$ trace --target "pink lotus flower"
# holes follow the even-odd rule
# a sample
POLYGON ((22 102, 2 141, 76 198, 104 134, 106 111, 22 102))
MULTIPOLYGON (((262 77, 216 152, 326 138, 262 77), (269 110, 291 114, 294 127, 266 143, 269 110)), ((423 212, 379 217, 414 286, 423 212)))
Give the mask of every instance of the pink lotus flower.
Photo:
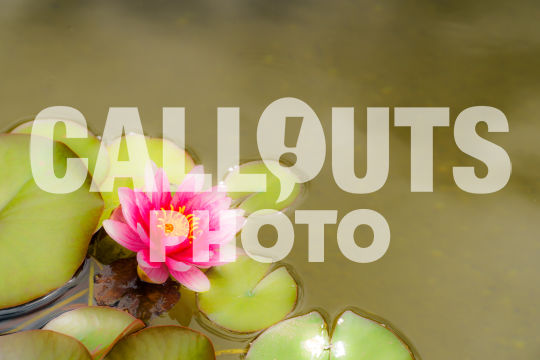
POLYGON ((118 190, 120 205, 114 212, 110 219, 103 222, 103 226, 110 237, 127 249, 136 252, 139 267, 152 282, 164 283, 170 275, 180 283, 193 291, 201 292, 209 290, 210 286, 209 280, 201 269, 224 264, 220 257, 220 247, 233 239, 244 223, 243 211, 237 210, 233 211, 234 216, 230 216, 231 199, 222 191, 218 191, 216 187, 206 192, 202 192, 203 182, 202 176, 194 176, 203 173, 203 166, 197 166, 186 177, 174 195, 170 192, 168 179, 163 169, 148 168, 145 182, 146 192, 123 187, 118 190), (156 262, 155 248, 155 233, 160 238, 163 257, 156 262), (229 216, 220 216, 227 212, 229 216))

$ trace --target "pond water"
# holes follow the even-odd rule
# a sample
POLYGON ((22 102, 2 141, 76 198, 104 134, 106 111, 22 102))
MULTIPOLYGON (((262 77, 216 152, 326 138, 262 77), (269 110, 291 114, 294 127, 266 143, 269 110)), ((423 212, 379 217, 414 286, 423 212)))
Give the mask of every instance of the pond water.
MULTIPOLYGON (((505 149, 513 162, 512 178, 504 189, 491 195, 470 195, 457 188, 452 177, 452 166, 477 165, 480 173, 486 173, 482 165, 459 151, 454 143, 452 127, 434 130, 434 193, 410 193, 410 137, 408 129, 391 127, 389 180, 380 191, 367 195, 352 195, 339 190, 332 177, 329 140, 327 163, 310 185, 301 209, 339 209, 338 219, 354 209, 366 208, 380 211, 390 224, 392 239, 388 254, 373 264, 357 264, 346 259, 338 249, 335 225, 326 226, 326 262, 314 264, 307 261, 307 226, 295 225, 296 243, 287 260, 302 280, 304 295, 299 312, 320 308, 333 317, 351 305, 391 320, 413 343, 424 359, 531 359, 540 357, 539 223, 540 153, 538 144, 540 97, 540 3, 531 0, 517 4, 499 0, 484 4, 467 1, 331 1, 309 0, 269 1, 140 1, 3 0, 0 4, 0 126, 3 130, 51 105, 69 105, 81 110, 94 133, 101 134, 109 106, 138 106, 146 133, 153 136, 161 134, 161 109, 165 106, 186 106, 188 145, 211 172, 216 170, 216 107, 238 105, 241 109, 241 158, 257 159, 256 129, 259 116, 268 104, 281 97, 292 96, 304 100, 316 111, 330 140, 331 106, 355 106, 358 174, 365 172, 365 109, 369 106, 450 106, 451 123, 464 108, 481 104, 500 108, 509 119, 510 133, 487 134, 485 127, 479 132, 505 149)), ((368 239, 370 232, 358 230, 358 239, 368 239)), ((227 341, 215 338, 218 348, 228 347, 227 341)))

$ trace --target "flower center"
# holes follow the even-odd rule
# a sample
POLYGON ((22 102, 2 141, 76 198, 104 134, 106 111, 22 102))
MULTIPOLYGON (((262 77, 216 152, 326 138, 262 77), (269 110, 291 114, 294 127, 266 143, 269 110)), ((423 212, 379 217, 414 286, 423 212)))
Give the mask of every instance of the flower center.
POLYGON ((163 209, 162 207, 161 212, 158 216, 158 223, 157 227, 161 229, 166 236, 183 237, 192 240, 198 227, 198 221, 199 219, 192 214, 184 215, 185 207, 180 207, 177 212, 172 206, 170 210, 163 209))
POLYGON ((166 223, 164 226, 164 230, 165 234, 169 235, 171 233, 174 231, 174 225, 169 223, 166 223))

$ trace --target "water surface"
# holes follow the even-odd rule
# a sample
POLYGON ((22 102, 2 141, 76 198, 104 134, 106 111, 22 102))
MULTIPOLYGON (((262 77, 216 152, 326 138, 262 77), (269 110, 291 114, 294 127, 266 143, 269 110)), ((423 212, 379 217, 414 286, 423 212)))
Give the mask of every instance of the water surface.
MULTIPOLYGON (((216 107, 221 106, 241 107, 242 159, 257 158, 256 131, 257 119, 268 104, 279 97, 294 96, 312 105, 324 126, 330 147, 331 106, 356 107, 358 175, 364 173, 365 110, 367 106, 450 106, 452 123, 458 113, 469 106, 488 105, 502 109, 509 120, 511 133, 483 135, 507 149, 514 165, 511 180, 503 190, 491 195, 468 195, 457 188, 452 177, 452 166, 477 165, 480 173, 485 171, 481 164, 461 153, 454 144, 452 127, 435 130, 435 188, 433 193, 410 193, 409 131, 391 127, 391 160, 389 180, 382 190, 370 195, 351 195, 339 190, 332 177, 330 155, 320 175, 309 186, 309 193, 301 209, 339 209, 339 219, 352 209, 367 208, 381 212, 391 225, 392 241, 388 254, 373 264, 355 264, 342 256, 336 244, 336 226, 326 226, 326 263, 307 263, 307 226, 297 224, 295 247, 287 260, 301 277, 305 294, 300 310, 323 308, 333 317, 346 306, 355 306, 389 319, 410 338, 424 359, 446 360, 461 359, 531 359, 540 357, 539 270, 539 206, 540 152, 538 145, 540 98, 540 3, 534 1, 512 2, 498 0, 487 3, 464 1, 323 1, 317 0, 255 1, 105 1, 3 0, 0 4, 0 128, 6 129, 20 119, 31 117, 44 108, 53 105, 70 105, 82 111, 94 132, 101 134, 109 106, 139 106, 146 133, 160 136, 162 106, 186 106, 187 118, 187 143, 210 170, 216 169, 216 107)), ((369 237, 369 232, 358 230, 359 243, 369 237)))

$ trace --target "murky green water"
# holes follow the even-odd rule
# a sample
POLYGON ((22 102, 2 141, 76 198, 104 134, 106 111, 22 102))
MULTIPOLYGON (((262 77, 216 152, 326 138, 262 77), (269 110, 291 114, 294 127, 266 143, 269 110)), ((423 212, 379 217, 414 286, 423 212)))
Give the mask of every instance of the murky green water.
POLYGON ((510 122, 510 133, 485 135, 508 150, 513 166, 512 178, 506 188, 492 195, 468 195, 457 188, 452 177, 452 166, 479 164, 456 149, 451 126, 435 131, 435 192, 426 194, 410 193, 409 131, 391 127, 391 172, 386 187, 371 195, 352 195, 339 190, 332 178, 330 156, 320 175, 309 185, 309 193, 301 209, 339 209, 339 217, 356 208, 375 209, 384 215, 391 226, 392 240, 389 252, 376 263, 360 265, 343 258, 336 244, 336 226, 327 226, 325 264, 307 263, 307 227, 296 225, 296 244, 288 260, 302 279, 305 295, 301 310, 320 308, 335 316, 346 306, 356 306, 389 319, 410 338, 425 360, 540 358, 539 215, 540 152, 538 145, 540 98, 540 3, 496 1, 484 4, 466 1, 258 1, 73 1, 3 0, 0 4, 0 128, 7 129, 19 119, 30 117, 49 105, 69 105, 83 111, 93 131, 101 134, 109 106, 139 106, 147 134, 160 135, 162 106, 185 106, 187 110, 187 143, 209 169, 216 169, 216 107, 221 106, 241 107, 242 158, 257 158, 256 127, 259 115, 269 103, 280 97, 295 96, 309 103, 319 115, 329 140, 331 106, 355 106, 357 115, 358 159, 363 159, 364 116, 366 106, 450 106, 452 122, 461 110, 474 105, 491 105, 503 110, 510 122))

